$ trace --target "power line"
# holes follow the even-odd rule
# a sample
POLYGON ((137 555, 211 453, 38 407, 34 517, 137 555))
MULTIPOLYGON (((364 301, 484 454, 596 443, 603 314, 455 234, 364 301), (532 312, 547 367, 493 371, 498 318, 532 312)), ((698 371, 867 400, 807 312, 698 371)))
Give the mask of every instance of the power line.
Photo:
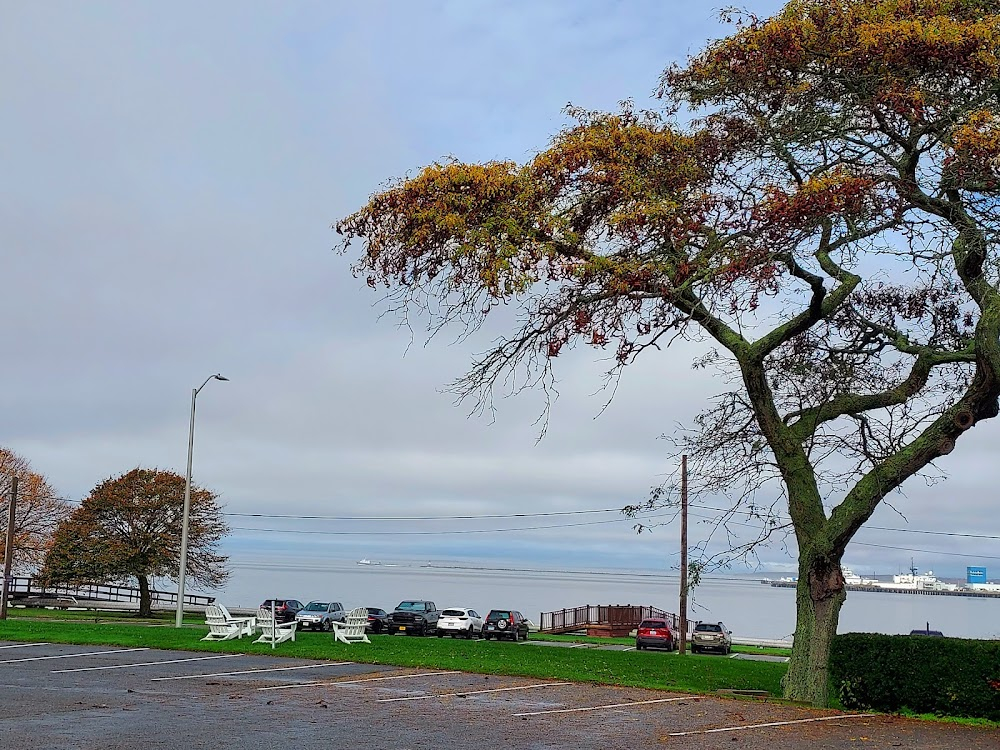
MULTIPOLYGON (((498 533, 564 528, 629 522, 635 520, 627 518, 607 520, 537 526, 494 529, 475 529, 427 531, 336 531, 305 529, 278 529, 234 527, 230 530, 238 531, 261 532, 291 534, 328 535, 341 536, 373 536, 404 535, 408 536, 417 535, 452 535, 498 533)), ((647 518, 655 518, 663 516, 650 516, 647 518)))
POLYGON ((495 519, 564 516, 615 512, 620 514, 621 508, 550 512, 499 514, 462 515, 438 516, 331 516, 249 513, 236 513, 230 512, 222 513, 222 516, 277 519, 306 520, 357 521, 386 521, 463 520, 495 519))
POLYGON ((937 555, 958 557, 979 559, 996 560, 1000 560, 1000 557, 996 556, 973 554, 966 552, 949 552, 902 547, 860 542, 852 542, 852 544, 863 546, 895 550, 937 555))
MULTIPOLYGON (((860 527, 859 531, 870 530, 944 536, 993 540, 1000 540, 1000 535, 988 535, 959 532, 950 532, 929 530, 883 527, 866 524, 860 527)), ((738 514, 748 512, 736 510, 732 508, 720 508, 699 505, 690 507, 700 509, 727 513, 734 512, 738 514)), ((779 514, 772 514, 772 518, 784 521, 791 521, 790 516, 779 514)), ((698 516, 704 518, 709 518, 705 516, 698 516)))

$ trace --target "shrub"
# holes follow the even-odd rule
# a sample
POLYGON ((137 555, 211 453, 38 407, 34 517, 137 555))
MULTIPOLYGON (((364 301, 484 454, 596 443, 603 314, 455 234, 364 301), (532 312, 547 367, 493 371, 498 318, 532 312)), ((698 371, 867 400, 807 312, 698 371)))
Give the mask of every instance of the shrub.
POLYGON ((905 709, 921 713, 1000 720, 1000 642, 919 636, 891 636, 876 634, 852 633, 835 637, 831 652, 830 669, 833 696, 838 696, 844 707, 895 712, 905 709))

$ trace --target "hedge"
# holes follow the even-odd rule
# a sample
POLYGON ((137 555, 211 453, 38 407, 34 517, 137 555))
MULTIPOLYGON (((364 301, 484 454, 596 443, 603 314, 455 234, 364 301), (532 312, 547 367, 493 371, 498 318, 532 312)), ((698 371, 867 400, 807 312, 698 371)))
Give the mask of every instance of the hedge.
POLYGON ((983 718, 1000 722, 1000 641, 990 641, 920 636, 890 636, 878 634, 852 633, 837 636, 832 643, 830 664, 831 690, 845 708, 868 709, 891 712, 907 709, 917 713, 932 713, 940 715, 983 718))

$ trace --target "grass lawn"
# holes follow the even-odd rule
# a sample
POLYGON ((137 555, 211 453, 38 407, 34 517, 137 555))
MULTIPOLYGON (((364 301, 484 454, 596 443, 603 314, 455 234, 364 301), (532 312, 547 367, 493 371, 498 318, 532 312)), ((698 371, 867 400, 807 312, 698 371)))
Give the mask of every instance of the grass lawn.
MULTIPOLYGON (((231 653, 273 654, 279 656, 451 670, 631 686, 694 693, 711 693, 721 689, 763 690, 776 697, 781 696, 780 681, 786 670, 786 664, 729 659, 710 655, 686 655, 654 651, 606 651, 589 648, 574 649, 478 640, 474 641, 382 635, 371 636, 372 645, 348 645, 335 642, 329 633, 298 633, 296 642, 285 642, 273 650, 266 644, 251 644, 248 640, 205 642, 199 640, 207 631, 203 624, 179 629, 167 626, 174 620, 159 617, 154 626, 133 616, 116 617, 108 613, 43 611, 45 615, 27 610, 11 610, 12 619, 0 623, 0 640, 107 645, 231 653)), ((609 639, 586 639, 606 644, 609 639)))

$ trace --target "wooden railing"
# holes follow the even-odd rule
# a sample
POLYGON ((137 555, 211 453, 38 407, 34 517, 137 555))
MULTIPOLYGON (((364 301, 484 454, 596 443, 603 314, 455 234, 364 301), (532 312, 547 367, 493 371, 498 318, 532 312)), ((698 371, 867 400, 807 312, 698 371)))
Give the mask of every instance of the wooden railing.
MULTIPOLYGON (((11 600, 18 600, 33 597, 48 598, 73 597, 79 600, 100 601, 133 602, 138 603, 140 599, 140 592, 139 588, 110 584, 102 584, 90 583, 74 585, 62 584, 43 586, 37 581, 29 577, 12 577, 9 589, 11 600)), ((175 605, 177 601, 177 592, 150 589, 151 600, 154 605, 175 605)), ((194 594, 185 594, 184 601, 185 605, 205 606, 214 602, 216 597, 194 594)))
POLYGON ((652 606, 618 605, 586 605, 579 607, 541 613, 539 627, 540 632, 555 633, 563 633, 586 628, 590 626, 600 626, 605 625, 613 627, 636 626, 644 619, 651 618, 667 619, 672 629, 676 629, 678 622, 677 616, 652 606))

